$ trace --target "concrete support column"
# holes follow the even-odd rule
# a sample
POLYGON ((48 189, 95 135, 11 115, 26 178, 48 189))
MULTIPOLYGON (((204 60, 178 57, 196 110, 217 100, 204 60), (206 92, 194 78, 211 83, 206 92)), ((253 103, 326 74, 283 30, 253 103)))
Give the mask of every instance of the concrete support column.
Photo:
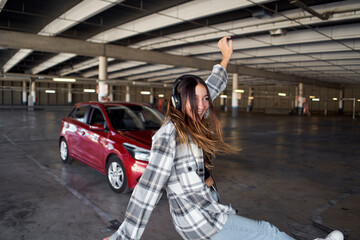
POLYGON ((297 99, 298 97, 298 103, 297 108, 298 114, 299 116, 303 115, 303 83, 299 83, 298 90, 298 94, 297 99))
POLYGON ((238 101, 237 97, 238 93, 236 91, 238 87, 238 75, 239 74, 235 73, 233 75, 232 93, 232 115, 233 117, 237 117, 238 113, 238 101))
POLYGON ((150 88, 150 97, 149 101, 151 105, 154 105, 154 88, 150 88))
POLYGON ((100 56, 99 59, 99 74, 98 93, 98 101, 103 102, 108 101, 108 84, 106 84, 107 76, 107 58, 102 56, 100 56))
POLYGON ((28 106, 34 106, 36 103, 36 95, 35 82, 34 80, 30 80, 30 93, 28 97, 28 106))
POLYGON ((125 100, 126 102, 130 102, 130 87, 128 86, 126 86, 125 100))
POLYGON ((67 97, 68 103, 68 105, 72 105, 72 85, 70 84, 68 84, 68 93, 67 91, 68 95, 68 99, 67 97))
POLYGON ((343 94, 344 96, 344 91, 342 90, 340 90, 339 95, 339 114, 342 115, 343 113, 343 96, 344 98, 343 94))
POLYGON ((249 87, 249 94, 248 101, 247 112, 253 111, 252 110, 253 106, 253 102, 254 96, 253 98, 254 94, 254 91, 252 87, 249 87))
POLYGON ((22 86, 22 103, 23 105, 27 105, 28 100, 27 99, 28 95, 27 97, 27 85, 26 81, 23 81, 22 86))

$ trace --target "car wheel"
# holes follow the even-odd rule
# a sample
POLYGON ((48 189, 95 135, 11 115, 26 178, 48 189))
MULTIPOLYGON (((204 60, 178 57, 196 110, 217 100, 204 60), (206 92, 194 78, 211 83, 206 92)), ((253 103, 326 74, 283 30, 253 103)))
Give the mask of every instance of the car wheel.
POLYGON ((63 163, 69 163, 70 161, 68 146, 66 141, 63 137, 60 141, 59 149, 60 155, 60 157, 63 163))
POLYGON ((107 165, 107 179, 110 186, 113 191, 117 193, 125 193, 129 191, 128 183, 125 170, 123 165, 120 159, 116 155, 112 155, 111 157, 110 155, 109 161, 107 165))

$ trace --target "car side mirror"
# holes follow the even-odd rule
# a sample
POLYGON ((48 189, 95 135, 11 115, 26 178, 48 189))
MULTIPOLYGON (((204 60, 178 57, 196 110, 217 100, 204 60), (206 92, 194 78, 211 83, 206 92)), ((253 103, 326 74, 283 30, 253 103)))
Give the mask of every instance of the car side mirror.
POLYGON ((100 124, 96 123, 91 125, 90 126, 91 131, 92 130, 99 131, 104 131, 105 129, 103 124, 100 124))

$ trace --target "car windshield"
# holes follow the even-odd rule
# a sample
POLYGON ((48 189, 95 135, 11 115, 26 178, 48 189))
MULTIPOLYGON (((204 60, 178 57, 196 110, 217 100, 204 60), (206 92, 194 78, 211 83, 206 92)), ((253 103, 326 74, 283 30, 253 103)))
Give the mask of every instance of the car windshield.
POLYGON ((145 106, 131 105, 133 106, 115 106, 107 107, 106 110, 111 123, 114 128, 119 131, 128 131, 149 130, 155 130, 159 129, 164 119, 164 117, 160 112, 153 108, 145 106))

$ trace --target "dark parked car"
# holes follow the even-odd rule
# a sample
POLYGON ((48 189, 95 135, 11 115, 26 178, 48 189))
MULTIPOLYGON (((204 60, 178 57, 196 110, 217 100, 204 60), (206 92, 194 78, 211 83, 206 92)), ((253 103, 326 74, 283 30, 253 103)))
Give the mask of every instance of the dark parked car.
POLYGON ((107 103, 89 102, 76 104, 74 108, 69 115, 62 120, 59 141, 60 156, 63 163, 70 162, 72 158, 80 161, 106 175, 111 189, 117 193, 124 193, 135 187, 138 181, 147 165, 150 154, 151 142, 152 135, 161 127, 164 117, 159 111, 148 105, 131 103, 119 103, 115 102, 107 103))

